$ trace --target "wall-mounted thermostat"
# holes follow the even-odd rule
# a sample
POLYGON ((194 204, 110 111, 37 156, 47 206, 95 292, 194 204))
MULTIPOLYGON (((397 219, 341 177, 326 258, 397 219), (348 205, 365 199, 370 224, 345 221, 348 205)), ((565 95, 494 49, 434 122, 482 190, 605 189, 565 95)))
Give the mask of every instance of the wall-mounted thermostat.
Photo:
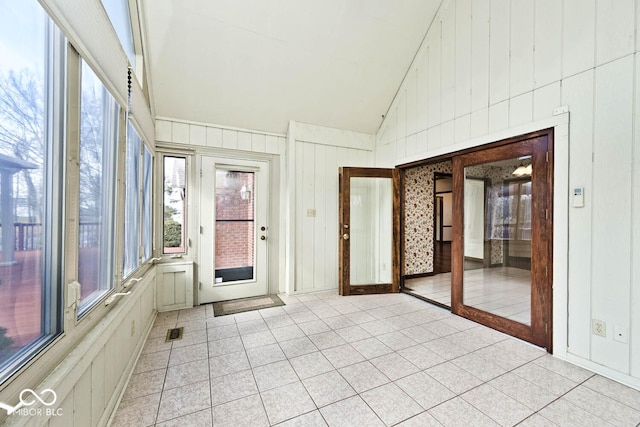
POLYGON ((573 207, 584 207, 584 187, 575 187, 573 190, 573 207))

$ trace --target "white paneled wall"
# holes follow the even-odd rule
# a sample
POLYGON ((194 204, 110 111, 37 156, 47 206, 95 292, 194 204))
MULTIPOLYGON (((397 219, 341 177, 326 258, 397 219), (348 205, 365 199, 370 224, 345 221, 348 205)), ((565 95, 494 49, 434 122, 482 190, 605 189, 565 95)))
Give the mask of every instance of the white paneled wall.
POLYGON ((290 127, 290 139, 295 146, 288 151, 295 156, 289 159, 295 178, 294 193, 290 194, 293 208, 290 217, 294 224, 295 234, 293 239, 295 246, 293 251, 295 271, 291 272, 295 278, 294 288, 288 291, 297 293, 336 289, 338 284, 338 238, 339 234, 338 211, 338 167, 345 166, 367 167, 373 164, 374 136, 299 123, 290 127))
POLYGON ((376 136, 376 165, 389 166, 448 152, 478 141, 487 142, 491 137, 552 120, 554 107, 568 105, 570 113, 568 159, 561 157, 555 167, 569 178, 556 179, 556 216, 569 219, 555 235, 568 249, 568 254, 554 254, 554 260, 566 260, 567 278, 556 277, 555 289, 565 289, 568 309, 559 320, 568 319, 568 325, 554 323, 554 329, 563 342, 554 350, 557 354, 640 388, 640 242, 640 133, 636 129, 639 124, 640 70, 638 19, 640 8, 634 0, 445 0, 376 136), (570 208, 569 187, 585 187, 585 208, 570 208), (590 330, 593 317, 607 323, 607 338, 597 337, 590 330), (613 340, 616 327, 627 335, 613 340))
POLYGON ((285 137, 281 135, 271 134, 258 131, 242 130, 220 126, 189 122, 159 117, 156 121, 156 141, 180 144, 194 148, 200 147, 221 148, 232 150, 280 155, 284 155, 285 149, 285 137))

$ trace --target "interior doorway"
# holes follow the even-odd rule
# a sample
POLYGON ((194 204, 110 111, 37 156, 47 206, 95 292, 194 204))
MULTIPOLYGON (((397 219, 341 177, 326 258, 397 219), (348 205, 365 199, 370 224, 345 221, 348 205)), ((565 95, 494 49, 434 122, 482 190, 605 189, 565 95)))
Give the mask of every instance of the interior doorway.
POLYGON ((453 201, 453 179, 451 174, 438 173, 434 173, 434 179, 435 213, 434 218, 435 222, 434 251, 434 265, 433 270, 434 274, 451 273, 451 253, 452 231, 453 201))
POLYGON ((401 250, 403 266, 402 287, 403 291, 449 309, 455 313, 551 350, 552 274, 552 242, 553 156, 553 131, 549 129, 498 142, 485 146, 450 154, 450 159, 432 159, 403 168, 403 246, 401 250), (448 222, 447 196, 449 192, 446 177, 451 177, 451 222, 448 222), (433 173, 433 167, 452 162, 451 170, 433 173), (450 261, 446 259, 448 237, 451 243, 450 261), (451 225, 451 234, 447 235, 447 225, 451 225), (433 212, 432 223, 428 212, 433 212), (433 224, 432 228, 420 224, 433 224))

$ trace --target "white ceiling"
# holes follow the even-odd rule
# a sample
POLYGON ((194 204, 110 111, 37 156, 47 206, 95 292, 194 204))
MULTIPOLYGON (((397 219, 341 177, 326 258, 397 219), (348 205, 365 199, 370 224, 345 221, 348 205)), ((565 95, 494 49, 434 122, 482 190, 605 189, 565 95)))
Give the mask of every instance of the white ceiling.
POLYGON ((442 0, 143 0, 141 7, 146 26, 146 58, 151 77, 153 101, 158 116, 266 131, 284 133, 290 120, 360 132, 375 134, 401 82, 442 0))

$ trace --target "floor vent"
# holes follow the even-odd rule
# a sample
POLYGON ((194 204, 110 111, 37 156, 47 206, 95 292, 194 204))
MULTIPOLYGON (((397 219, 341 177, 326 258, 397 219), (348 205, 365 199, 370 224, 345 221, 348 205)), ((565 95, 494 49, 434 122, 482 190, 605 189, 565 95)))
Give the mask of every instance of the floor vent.
POLYGON ((183 327, 178 327, 180 328, 176 328, 168 329, 166 337, 166 342, 172 341, 174 340, 178 340, 182 339, 183 335, 183 327))

